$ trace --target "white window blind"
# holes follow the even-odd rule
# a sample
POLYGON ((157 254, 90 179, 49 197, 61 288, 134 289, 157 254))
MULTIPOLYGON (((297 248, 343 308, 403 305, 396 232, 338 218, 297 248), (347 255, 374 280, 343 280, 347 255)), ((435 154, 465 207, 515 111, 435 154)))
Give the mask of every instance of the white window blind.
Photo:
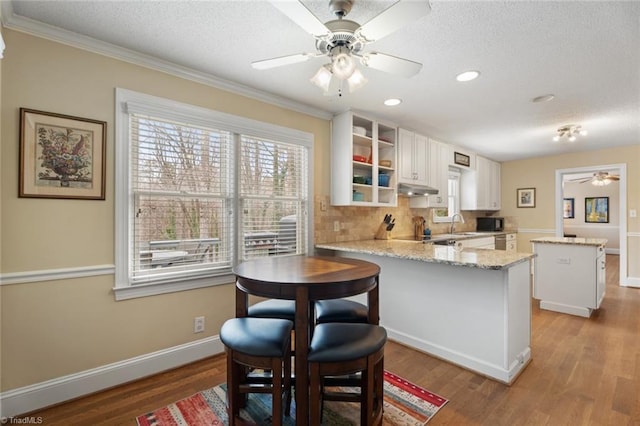
POLYGON ((307 245, 308 181, 307 177, 308 159, 306 150, 303 146, 246 136, 242 135, 240 142, 240 196, 241 202, 239 242, 241 259, 245 260, 266 255, 274 256, 305 253, 307 245))
POLYGON ((117 300, 133 298, 229 283, 233 281, 232 267, 239 262, 261 256, 274 256, 309 253, 311 241, 312 212, 309 208, 313 171, 313 136, 309 133, 118 88, 116 94, 116 175, 115 179, 116 231, 116 284, 114 291, 117 300))
POLYGON ((232 244, 233 218, 230 214, 233 201, 232 135, 228 132, 158 118, 140 114, 130 114, 131 164, 131 188, 133 196, 133 206, 131 219, 133 240, 131 278, 134 283, 219 272, 228 273, 231 267, 233 250, 232 244))

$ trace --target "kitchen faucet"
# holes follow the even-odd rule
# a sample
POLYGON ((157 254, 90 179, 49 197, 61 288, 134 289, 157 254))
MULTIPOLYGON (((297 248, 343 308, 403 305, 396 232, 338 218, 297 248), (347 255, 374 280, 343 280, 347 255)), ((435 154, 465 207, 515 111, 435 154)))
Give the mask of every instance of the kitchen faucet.
POLYGON ((450 234, 454 234, 455 228, 455 217, 458 216, 460 217, 460 221, 463 223, 464 223, 464 219, 462 215, 459 213, 455 213, 452 217, 450 230, 450 234))

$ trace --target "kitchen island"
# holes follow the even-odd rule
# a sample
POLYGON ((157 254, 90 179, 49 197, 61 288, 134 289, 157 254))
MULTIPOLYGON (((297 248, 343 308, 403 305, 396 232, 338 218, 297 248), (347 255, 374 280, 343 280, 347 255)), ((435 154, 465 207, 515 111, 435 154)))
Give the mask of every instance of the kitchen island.
POLYGON ((389 338, 507 384, 512 383, 531 359, 531 292, 530 265, 533 253, 511 253, 499 250, 464 248, 426 244, 420 242, 391 240, 368 240, 347 242, 318 244, 316 248, 320 253, 365 260, 378 264, 381 268, 379 288, 380 323, 387 329, 389 338))
POLYGON ((540 308, 544 309, 588 318, 594 310, 599 308, 605 295, 606 269, 605 246, 608 240, 599 238, 544 237, 531 240, 536 257, 534 271, 534 298, 540 300, 540 308))

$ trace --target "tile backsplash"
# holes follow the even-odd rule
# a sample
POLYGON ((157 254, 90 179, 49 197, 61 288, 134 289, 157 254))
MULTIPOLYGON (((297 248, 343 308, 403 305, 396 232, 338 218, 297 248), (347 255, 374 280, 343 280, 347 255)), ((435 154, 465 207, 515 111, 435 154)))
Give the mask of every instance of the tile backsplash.
MULTIPOLYGON (((435 234, 449 232, 450 224, 446 223, 432 223, 432 209, 413 209, 409 207, 409 199, 405 197, 399 197, 397 207, 378 207, 334 206, 330 205, 330 196, 316 196, 314 206, 314 233, 315 243, 324 243, 373 239, 386 214, 391 214, 395 220, 395 226, 391 233, 391 238, 412 237, 414 232, 413 223, 413 216, 423 216, 427 222, 426 226, 435 234), (335 232, 334 227, 337 221, 339 230, 335 232), (320 205, 326 205, 326 210, 321 210, 320 205)), ((476 216, 486 216, 485 212, 465 211, 461 213, 464 218, 464 223, 456 223, 456 231, 476 231, 476 216)))

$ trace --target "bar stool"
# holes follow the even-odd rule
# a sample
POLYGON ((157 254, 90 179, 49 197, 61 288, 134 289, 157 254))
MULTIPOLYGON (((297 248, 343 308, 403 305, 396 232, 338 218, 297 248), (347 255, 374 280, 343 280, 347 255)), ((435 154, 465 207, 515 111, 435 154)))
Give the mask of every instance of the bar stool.
POLYGON ((326 323, 317 325, 310 345, 308 357, 310 376, 310 426, 316 426, 320 425, 324 400, 356 401, 361 403, 361 417, 360 424, 369 426, 382 424, 383 400, 383 370, 384 348, 387 337, 386 331, 383 327, 371 324, 349 323, 326 323), (361 377, 359 381, 360 393, 329 393, 324 391, 323 377, 349 374, 361 372, 361 377))
MULTIPOLYGON (((368 307, 360 303, 345 299, 330 299, 315 302, 316 323, 339 322, 353 322, 364 323, 368 322, 368 307)), ((290 300, 270 299, 254 304, 248 308, 248 316, 252 317, 269 318, 280 318, 295 321, 295 301, 290 300)))
POLYGON ((291 332, 294 326, 291 321, 283 319, 245 317, 229 319, 223 325, 220 332, 220 338, 224 345, 227 356, 227 385, 229 426, 235 425, 242 405, 241 395, 247 393, 272 393, 272 422, 274 426, 282 425, 283 406, 282 393, 286 393, 285 414, 289 417, 291 401, 291 332), (271 370, 272 379, 270 383, 263 383, 260 387, 253 383, 247 383, 247 378, 245 374, 246 367, 260 368, 271 370))
POLYGON ((316 324, 335 322, 348 323, 367 323, 369 312, 367 306, 351 300, 345 299, 330 299, 315 302, 316 324))

